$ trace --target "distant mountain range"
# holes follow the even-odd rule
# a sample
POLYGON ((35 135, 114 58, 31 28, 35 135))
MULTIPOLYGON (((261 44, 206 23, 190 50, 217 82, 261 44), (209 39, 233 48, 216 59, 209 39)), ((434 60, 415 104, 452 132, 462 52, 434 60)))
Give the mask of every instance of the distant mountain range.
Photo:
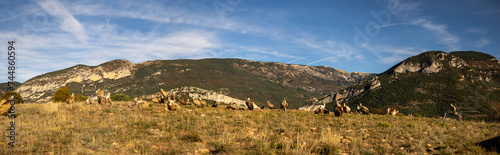
POLYGON ((159 92, 160 88, 168 90, 185 87, 195 87, 206 90, 211 90, 235 98, 242 99, 251 98, 258 103, 264 103, 269 100, 277 106, 286 97, 292 108, 297 108, 305 104, 313 97, 323 96, 337 90, 345 88, 370 77, 374 74, 355 72, 351 73, 325 66, 310 66, 268 62, 260 62, 238 59, 203 59, 201 60, 157 60, 138 63, 133 63, 126 60, 116 60, 107 62, 97 66, 78 65, 61 70, 37 76, 23 83, 17 90, 23 97, 26 102, 48 102, 58 88, 67 86, 71 92, 83 94, 87 96, 95 95, 95 91, 100 88, 112 94, 126 94, 132 97, 138 96, 147 97, 159 92))
MULTIPOLYGON (((463 114, 465 119, 498 119, 500 108, 500 64, 497 58, 481 52, 467 51, 453 52, 447 53, 440 51, 429 51, 409 58, 399 63, 381 74, 365 80, 359 83, 341 90, 335 91, 321 100, 328 103, 334 103, 336 102, 345 103, 353 108, 360 103, 371 108, 371 112, 381 111, 384 112, 389 107, 394 107, 406 114, 419 114, 423 116, 431 116, 438 115, 443 116, 448 111, 451 103, 456 106, 458 112, 463 114)), ((326 106, 332 108, 335 104, 329 104, 326 106)))

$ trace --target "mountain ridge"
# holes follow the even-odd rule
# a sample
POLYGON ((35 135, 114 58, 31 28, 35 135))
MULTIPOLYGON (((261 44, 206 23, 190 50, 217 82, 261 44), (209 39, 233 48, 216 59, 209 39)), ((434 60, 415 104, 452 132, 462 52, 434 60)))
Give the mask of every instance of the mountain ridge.
MULTIPOLYGON (((430 117, 436 115, 442 116, 448 111, 450 104, 457 106, 458 111, 464 113, 465 117, 473 119, 480 118, 487 118, 487 115, 498 115, 498 109, 494 109, 500 102, 500 64, 497 58, 487 54, 473 51, 458 51, 447 53, 440 51, 428 51, 406 59, 395 65, 379 75, 372 77, 352 86, 333 92, 322 99, 323 102, 331 103, 338 102, 345 103, 352 107, 361 103, 372 108, 373 112, 380 111, 389 107, 396 107, 403 113, 408 114, 412 113, 430 117)), ((330 104, 326 106, 331 107, 334 105, 330 104)))
POLYGON ((194 60, 189 59, 169 60, 154 60, 137 63, 122 59, 113 60, 94 66, 89 66, 81 64, 33 77, 21 85, 17 90, 27 101, 38 102, 47 102, 58 87, 67 86, 73 92, 77 92, 90 96, 99 88, 106 90, 114 94, 121 93, 133 96, 155 94, 160 88, 169 89, 191 86, 209 90, 228 89, 227 95, 242 99, 249 97, 256 97, 256 101, 263 102, 270 100, 276 104, 284 98, 289 98, 297 103, 297 106, 312 97, 328 93, 334 90, 349 86, 374 74, 366 73, 350 73, 329 67, 321 66, 312 66, 288 64, 271 62, 263 62, 232 58, 224 59, 212 59, 194 60))

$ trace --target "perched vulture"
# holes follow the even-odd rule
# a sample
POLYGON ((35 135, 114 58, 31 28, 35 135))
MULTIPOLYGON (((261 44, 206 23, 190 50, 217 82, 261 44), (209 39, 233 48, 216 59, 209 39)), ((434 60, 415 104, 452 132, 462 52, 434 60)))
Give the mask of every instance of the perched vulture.
POLYGON ((193 103, 196 107, 201 108, 199 107, 203 108, 203 103, 202 105, 201 101, 196 98, 193 98, 193 103))
POLYGON ((90 100, 90 98, 88 98, 84 104, 87 105, 91 105, 92 104, 90 100))
POLYGON ((286 111, 288 104, 286 100, 287 99, 284 99, 281 104, 281 110, 286 111))
POLYGON ((138 105, 139 102, 137 97, 135 97, 132 101, 132 103, 127 107, 133 107, 137 105, 138 105))
POLYGON ((456 107, 452 104, 450 104, 450 109, 452 113, 458 113, 456 111, 456 107))
POLYGON ((235 110, 239 110, 240 109, 238 105, 233 101, 235 100, 232 100, 227 107, 228 109, 235 110))
POLYGON ((104 91, 103 91, 99 89, 96 91, 96 94, 98 98, 98 102, 99 104, 103 104, 105 99, 104 95, 104 91))
POLYGON ((155 97, 150 100, 154 103, 160 103, 160 97, 155 97))
POLYGON ((215 100, 212 106, 212 107, 216 107, 220 106, 221 102, 221 101, 219 98, 216 102, 215 100))
POLYGON ((316 114, 323 114, 324 113, 324 109, 320 107, 320 108, 317 109, 313 112, 316 114))
POLYGON ((462 115, 456 111, 456 107, 452 104, 450 104, 451 115, 454 115, 455 116, 457 120, 461 121, 462 119, 462 115))
POLYGON ((188 105, 185 99, 179 99, 179 101, 178 99, 179 103, 181 103, 183 105, 188 105))
POLYGON ((105 104, 113 105, 112 104, 112 99, 110 97, 110 93, 108 93, 105 98, 105 104))
POLYGON ((270 103, 270 101, 267 102, 267 103, 263 105, 261 109, 264 109, 266 106, 270 109, 274 109, 274 105, 270 103))
POLYGON ((342 116, 343 111, 343 107, 337 102, 335 107, 334 108, 334 112, 335 116, 339 117, 342 116))
POLYGON ((394 108, 388 108, 387 111, 387 115, 397 116, 396 115, 400 112, 394 108))
POLYGON ((203 106, 203 107, 208 106, 208 105, 205 100, 200 99, 200 101, 203 106))
POLYGON ((66 103, 68 104, 72 104, 74 101, 75 100, 74 93, 72 93, 72 95, 68 98, 66 103))
POLYGON ((181 108, 177 103, 176 104, 174 100, 171 100, 168 104, 167 106, 168 110, 173 111, 180 110, 181 108))
POLYGON ((366 114, 370 114, 370 113, 368 108, 364 106, 360 103, 359 107, 358 105, 357 108, 357 112, 359 113, 366 114))
POLYGON ((348 106, 344 103, 343 105, 345 113, 350 113, 351 111, 350 107, 348 106))
MULTIPOLYGON (((169 96, 167 92, 162 89, 159 90, 161 90, 161 94, 165 97, 164 98, 166 97, 167 99, 168 97, 169 96)), ((167 103, 168 103, 168 102, 167 101, 167 103)))
POLYGON ((249 110, 253 110, 254 108, 254 102, 250 100, 252 99, 248 98, 245 103, 249 110))

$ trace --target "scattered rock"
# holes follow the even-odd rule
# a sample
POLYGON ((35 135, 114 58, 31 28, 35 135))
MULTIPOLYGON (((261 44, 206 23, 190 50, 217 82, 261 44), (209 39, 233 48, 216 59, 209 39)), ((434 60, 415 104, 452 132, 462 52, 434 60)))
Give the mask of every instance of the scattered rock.
POLYGON ((201 114, 200 117, 206 117, 206 115, 205 114, 201 114))

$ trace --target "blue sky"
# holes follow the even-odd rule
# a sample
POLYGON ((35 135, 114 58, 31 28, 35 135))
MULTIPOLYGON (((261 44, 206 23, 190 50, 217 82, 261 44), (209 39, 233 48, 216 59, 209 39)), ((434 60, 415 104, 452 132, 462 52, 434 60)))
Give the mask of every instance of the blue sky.
MULTIPOLYGON (((327 0, 302 1, 282 0, 196 0, 143 1, 121 0, 63 0, 13 1, 1 0, 0 5, 0 38, 6 50, 8 40, 16 40, 17 58, 16 80, 23 82, 37 75, 70 67, 77 64, 96 65, 115 59, 125 59, 136 63, 153 60, 217 58, 239 58, 257 61, 278 62, 318 66, 328 66, 350 72, 354 71, 380 73, 408 57, 430 50, 454 51, 470 50, 484 52, 499 58, 500 24, 500 1, 472 0, 438 1, 385 0, 363 1, 327 0)), ((0 82, 7 82, 7 69, 1 74, 4 78, 0 82)), ((7 63, 0 63, 2 68, 7 67, 7 63)), ((3 55, 5 62, 7 53, 3 55)))

